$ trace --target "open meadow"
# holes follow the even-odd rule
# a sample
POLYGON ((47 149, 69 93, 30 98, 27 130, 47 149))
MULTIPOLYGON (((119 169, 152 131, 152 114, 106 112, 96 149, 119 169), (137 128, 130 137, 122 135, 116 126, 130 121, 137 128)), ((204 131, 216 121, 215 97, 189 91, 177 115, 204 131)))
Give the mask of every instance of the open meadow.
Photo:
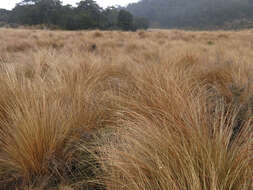
POLYGON ((0 189, 13 190, 159 190, 253 190, 253 101, 253 30, 232 31, 198 32, 178 30, 157 30, 130 32, 112 31, 78 31, 74 32, 25 29, 9 29, 1 28, 0 34, 0 189))

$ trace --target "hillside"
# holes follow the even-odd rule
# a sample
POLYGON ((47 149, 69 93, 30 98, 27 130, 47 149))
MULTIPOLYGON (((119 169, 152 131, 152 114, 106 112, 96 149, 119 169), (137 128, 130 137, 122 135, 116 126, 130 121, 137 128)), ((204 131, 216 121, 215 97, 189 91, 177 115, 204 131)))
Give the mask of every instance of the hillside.
POLYGON ((172 0, 142 0, 136 3, 130 4, 127 8, 133 15, 138 16, 144 17, 149 19, 151 23, 151 27, 164 28, 179 28, 212 29, 221 28, 227 29, 231 28, 225 23, 236 23, 235 19, 237 22, 236 26, 234 25, 233 29, 248 28, 252 28, 253 11, 253 0, 244 0, 242 1, 234 0, 172 0), (243 20, 249 20, 250 24, 244 24, 243 20), (238 24, 238 20, 242 20, 242 22, 238 24))

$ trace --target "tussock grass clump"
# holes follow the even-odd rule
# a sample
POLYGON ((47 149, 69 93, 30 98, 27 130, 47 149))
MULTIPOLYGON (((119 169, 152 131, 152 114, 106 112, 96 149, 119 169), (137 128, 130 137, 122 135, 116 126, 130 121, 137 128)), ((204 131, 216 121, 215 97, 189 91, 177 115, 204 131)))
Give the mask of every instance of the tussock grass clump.
MULTIPOLYGON (((103 148, 105 160, 106 181, 107 189, 197 189, 252 189, 252 151, 250 147, 252 147, 252 128, 250 121, 246 122, 239 134, 233 139, 233 129, 238 113, 238 107, 230 105, 228 109, 224 107, 224 102, 217 102, 214 113, 210 114, 210 111, 206 105, 204 93, 195 93, 188 89, 178 86, 175 82, 168 79, 167 84, 165 89, 157 83, 153 85, 148 82, 143 84, 149 85, 148 89, 141 87, 139 90, 141 94, 149 94, 149 101, 141 100, 135 97, 121 101, 126 102, 119 117, 119 125, 123 128, 117 132, 115 143, 103 148)), ((139 94, 137 90, 135 94, 139 94)))
POLYGON ((93 35, 93 37, 98 38, 103 37, 103 34, 101 32, 97 31, 95 31, 93 35))
MULTIPOLYGON (((44 80, 40 73, 35 73, 33 78, 26 77, 26 72, 19 71, 19 76, 15 71, 11 70, 2 71, 3 76, 1 81, 2 89, 0 105, 1 109, 0 133, 1 137, 0 164, 1 188, 7 188, 11 189, 20 186, 33 185, 33 183, 41 183, 41 180, 48 179, 42 182, 51 185, 56 185, 63 180, 65 182, 73 180, 74 182, 80 168, 76 168, 82 159, 92 159, 91 153, 82 154, 78 146, 87 146, 92 140, 92 131, 102 127, 106 117, 103 96, 99 96, 99 67, 90 65, 79 65, 79 67, 69 72, 63 70, 55 71, 55 75, 58 75, 58 80, 44 80)), ((89 179, 83 175, 92 176, 91 171, 82 171, 82 180, 89 179)), ((89 162, 94 162, 94 159, 89 162)))
POLYGON ((218 127, 220 132, 215 131, 211 138, 209 132, 210 129, 205 126, 198 126, 186 129, 176 123, 168 123, 165 120, 161 126, 161 120, 155 121, 146 120, 143 116, 136 115, 137 121, 123 123, 126 130, 119 134, 120 140, 118 140, 121 144, 117 146, 110 147, 106 155, 108 160, 107 177, 107 189, 202 189, 252 189, 252 174, 251 165, 252 161, 251 152, 248 147, 252 146, 252 142, 244 139, 248 138, 249 126, 246 126, 247 130, 241 133, 240 138, 237 138, 234 144, 229 149, 229 142, 232 131, 229 125, 226 125, 224 120, 217 122, 213 128, 218 127), (241 145, 235 143, 243 142, 241 145))

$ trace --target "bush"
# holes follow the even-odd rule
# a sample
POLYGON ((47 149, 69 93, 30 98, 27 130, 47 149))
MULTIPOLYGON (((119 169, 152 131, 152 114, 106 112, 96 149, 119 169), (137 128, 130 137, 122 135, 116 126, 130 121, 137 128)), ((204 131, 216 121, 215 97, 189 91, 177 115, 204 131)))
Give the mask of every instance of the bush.
POLYGON ((129 31, 130 30, 134 30, 133 15, 129 12, 124 10, 120 10, 118 17, 118 24, 117 22, 118 27, 122 29, 123 30, 129 31))

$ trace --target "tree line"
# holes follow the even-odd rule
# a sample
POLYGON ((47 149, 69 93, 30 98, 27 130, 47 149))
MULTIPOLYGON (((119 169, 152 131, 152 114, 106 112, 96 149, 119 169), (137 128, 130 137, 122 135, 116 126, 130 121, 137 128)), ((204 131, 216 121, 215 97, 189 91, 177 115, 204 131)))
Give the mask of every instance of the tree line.
POLYGON ((240 28, 240 23, 242 24, 243 20, 251 21, 253 24, 253 0, 142 0, 138 2, 128 5, 127 10, 131 12, 134 16, 141 17, 145 17, 149 19, 151 27, 166 28, 214 28, 226 26, 228 23, 232 23, 238 21, 240 28))
POLYGON ((149 21, 143 17, 134 17, 131 13, 126 10, 114 7, 109 7, 105 9, 101 8, 94 0, 83 0, 78 3, 76 7, 69 5, 63 5, 60 0, 24 0, 16 4, 15 8, 10 11, 4 9, 0 9, 0 21, 2 25, 7 23, 13 25, 44 25, 57 28, 69 30, 97 29, 108 30, 120 29, 121 30, 128 30, 147 29, 149 26, 149 21))

